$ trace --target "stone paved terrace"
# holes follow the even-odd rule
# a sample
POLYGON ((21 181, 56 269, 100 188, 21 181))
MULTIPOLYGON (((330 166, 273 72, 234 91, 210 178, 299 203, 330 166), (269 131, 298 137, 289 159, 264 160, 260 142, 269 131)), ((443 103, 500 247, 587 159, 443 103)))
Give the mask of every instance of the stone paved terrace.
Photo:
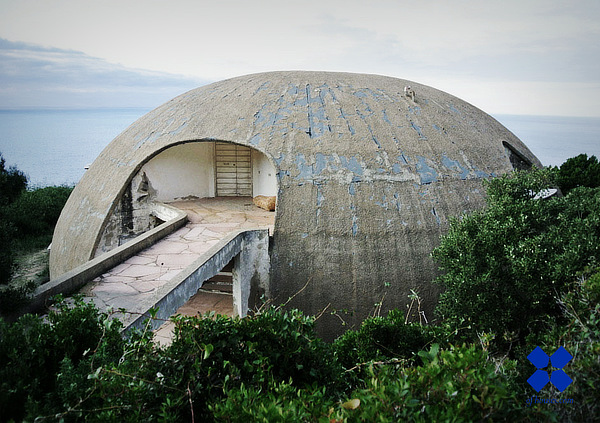
MULTIPOLYGON (((266 211, 256 207, 248 197, 218 197, 172 202, 171 205, 186 212, 189 220, 187 225, 167 236, 152 246, 123 262, 82 288, 81 293, 92 300, 100 310, 117 309, 123 308, 132 313, 144 312, 135 307, 145 299, 156 295, 157 289, 195 261, 198 257, 221 239, 232 232, 242 229, 273 229, 275 213, 266 211)), ((213 310, 222 314, 233 313, 223 306, 227 297, 231 305, 231 297, 221 294, 200 293, 193 298, 191 303, 184 305, 177 313, 191 315, 213 310)), ((166 337, 164 329, 160 337, 166 337)))

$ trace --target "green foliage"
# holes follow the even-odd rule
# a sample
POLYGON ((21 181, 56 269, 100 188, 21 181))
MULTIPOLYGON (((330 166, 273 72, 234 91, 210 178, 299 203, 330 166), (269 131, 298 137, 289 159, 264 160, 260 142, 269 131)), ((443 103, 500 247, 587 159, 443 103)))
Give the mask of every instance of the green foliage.
POLYGON ((223 401, 225 389, 239 389, 243 386, 258 390, 284 383, 300 388, 320 385, 330 396, 342 394, 340 387, 344 372, 335 359, 331 346, 316 337, 313 326, 314 321, 297 311, 285 312, 269 309, 253 317, 237 319, 211 315, 204 318, 176 318, 176 336, 171 346, 161 349, 152 340, 152 333, 148 331, 134 333, 126 342, 119 335, 120 324, 97 312, 92 305, 78 302, 72 307, 61 306, 59 312, 51 313, 45 322, 34 316, 25 316, 13 325, 2 322, 0 326, 0 380, 2 384, 0 411, 2 418, 18 420, 58 414, 67 420, 106 421, 187 421, 194 415, 198 422, 212 418, 208 406, 223 401))
POLYGON ((570 158, 563 163, 558 170, 557 182, 564 195, 574 188, 579 187, 600 187, 600 164, 594 155, 588 158, 587 154, 580 154, 580 155, 570 158))
POLYGON ((3 421, 13 419, 20 421, 28 416, 33 417, 63 409, 65 399, 77 400, 86 387, 87 379, 76 374, 86 375, 95 363, 118 360, 122 353, 122 339, 119 332, 120 326, 118 322, 112 323, 92 305, 77 299, 73 307, 63 303, 59 304, 58 309, 49 313, 46 322, 39 317, 31 315, 25 315, 12 325, 0 319, 0 415, 3 421), (80 382, 69 390, 65 389, 65 377, 80 382), (68 376, 63 372, 69 368, 68 376))
POLYGON ((423 361, 423 365, 407 368, 389 365, 371 369, 371 376, 366 382, 366 386, 352 393, 351 398, 360 400, 360 405, 354 409, 342 407, 337 412, 335 421, 361 422, 365 421, 376 422, 413 421, 418 422, 447 421, 477 421, 488 420, 505 421, 511 419, 539 421, 543 414, 536 410, 524 409, 519 397, 509 388, 504 377, 496 371, 496 365, 488 360, 487 354, 476 345, 462 346, 441 350, 438 344, 434 344, 428 351, 420 351, 419 355, 423 361))
POLYGON ((210 406, 210 410, 213 414, 216 421, 234 423, 263 422, 267 423, 276 422, 307 422, 320 421, 331 422, 328 416, 335 405, 334 401, 326 395, 326 388, 309 387, 302 389, 288 383, 271 383, 266 389, 259 389, 242 385, 237 388, 228 389, 224 401, 218 402, 210 406))
POLYGON ((39 188, 30 191, 26 191, 27 180, 23 173, 15 168, 5 169, 4 160, 0 154, 0 313, 5 316, 18 310, 27 302, 27 295, 37 287, 37 283, 17 283, 12 281, 14 266, 18 257, 47 247, 51 241, 55 225, 62 210, 73 188, 64 186, 39 188))
MULTIPOLYGON (((299 311, 280 312, 272 307, 251 318, 239 319, 231 319, 221 316, 216 316, 212 319, 181 319, 177 321, 176 337, 169 351, 171 357, 181 363, 185 363, 183 367, 196 370, 189 377, 195 387, 193 397, 202 401, 213 400, 222 396, 223 386, 238 386, 243 383, 248 386, 265 387, 272 380, 282 382, 291 382, 296 386, 307 386, 318 383, 334 392, 340 389, 341 368, 335 359, 330 346, 315 336, 313 318, 303 316, 299 311), (190 345, 195 345, 194 349, 190 350, 190 345)), ((199 406, 202 402, 198 401, 197 413, 203 413, 207 410, 199 406)))
MULTIPOLYGON (((550 326, 549 331, 545 333, 532 335, 528 345, 539 345, 550 354, 561 345, 574 356, 564 369, 567 374, 573 379, 573 383, 561 393, 554 390, 548 390, 553 398, 566 398, 573 399, 573 406, 560 408, 559 412, 561 421, 600 421, 600 407, 597 384, 600 379, 600 272, 590 274, 589 272, 582 276, 569 292, 561 296, 558 300, 564 316, 564 323, 550 326)), ((526 370, 531 371, 531 366, 526 370)))
POLYGON ((398 364, 370 365, 367 372, 368 376, 363 385, 349 394, 347 401, 333 401, 324 388, 310 387, 300 388, 284 383, 271 385, 264 389, 243 386, 226 390, 227 398, 210 407, 218 421, 233 422, 285 422, 289 421, 332 422, 387 422, 408 421, 421 422, 444 421, 505 421, 512 418, 521 421, 543 421, 552 419, 551 411, 540 407, 526 408, 523 399, 511 389, 504 375, 497 371, 497 365, 489 359, 486 352, 473 345, 466 345, 440 350, 439 345, 434 343, 430 349, 418 352, 424 364, 417 366, 407 367, 398 364))
MULTIPOLYGON (((515 374, 515 361, 493 359, 477 344, 440 348, 438 343, 417 351, 418 361, 401 360, 387 349, 374 350, 373 355, 381 358, 384 351, 389 360, 368 363, 346 371, 336 362, 343 352, 336 349, 340 344, 327 345, 314 336, 313 320, 296 311, 286 313, 272 309, 243 320, 209 315, 202 318, 176 318, 175 342, 169 347, 159 348, 148 330, 134 333, 125 341, 119 336, 120 324, 97 312, 92 305, 77 301, 72 307, 63 304, 45 320, 28 315, 11 325, 0 320, 0 412, 3 420, 49 420, 110 422, 165 421, 299 421, 332 422, 377 421, 459 421, 502 420, 535 421, 552 419, 551 410, 541 405, 526 407, 524 389, 515 389, 513 381, 523 377, 515 374), (351 390, 344 390, 349 379, 354 383, 351 390), (356 380, 356 374, 367 375, 363 380, 356 380)), ((589 396, 593 386, 582 374, 593 361, 591 356, 588 362, 581 362, 581 376, 570 368, 589 396)), ((408 328, 395 312, 389 320, 399 326, 408 328)), ((584 336, 573 331, 584 349, 584 336)), ((595 283, 593 291, 597 297, 600 291, 595 283)), ((588 348, 597 351, 597 343, 588 348)), ((359 334, 366 338, 366 331, 359 334)))
POLYGON ((9 211, 12 215, 12 220, 20 235, 25 236, 44 234, 52 234, 54 227, 67 200, 72 191, 73 187, 61 186, 51 186, 23 192, 10 206, 9 211))
POLYGON ((25 191, 27 183, 27 178, 23 173, 14 167, 6 168, 4 159, 0 152, 0 285, 7 284, 10 279, 14 260, 13 241, 16 231, 13 224, 10 220, 10 216, 6 209, 21 193, 25 191))
POLYGON ((558 294, 566 292, 569 282, 600 254, 600 189, 580 188, 573 190, 568 196, 541 200, 534 198, 534 194, 551 183, 555 171, 544 169, 529 173, 518 172, 492 180, 488 187, 489 200, 487 209, 451 223, 451 228, 433 255, 445 272, 438 280, 446 289, 441 297, 437 312, 454 325, 470 324, 473 332, 491 332, 501 335, 500 342, 508 343, 518 339, 522 341, 528 333, 538 330, 545 315, 557 316, 560 311, 553 298, 558 294))
POLYGON ((0 206, 4 206, 11 203, 26 189, 27 183, 27 178, 24 173, 17 169, 16 167, 12 166, 7 169, 5 165, 5 160, 0 152, 0 206))
POLYGON ((12 247, 13 238, 16 231, 13 225, 2 218, 2 213, 0 213, 0 286, 9 282, 12 272, 12 267, 14 260, 14 255, 12 247))
POLYGON ((334 341, 334 345, 341 363, 345 368, 349 369, 360 363, 365 363, 369 361, 386 360, 394 358, 412 359, 414 355, 432 341, 433 333, 425 327, 414 323, 405 323, 405 318, 403 312, 399 310, 391 310, 386 317, 373 317, 365 320, 357 331, 348 331, 334 341))

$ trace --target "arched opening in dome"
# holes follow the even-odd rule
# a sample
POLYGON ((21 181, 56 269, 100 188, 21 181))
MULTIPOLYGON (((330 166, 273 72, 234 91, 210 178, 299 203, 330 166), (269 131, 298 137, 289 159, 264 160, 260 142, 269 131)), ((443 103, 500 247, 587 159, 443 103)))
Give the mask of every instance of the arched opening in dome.
POLYGON ((157 153, 140 166, 125 189, 107 221, 96 248, 95 257, 111 250, 157 226, 165 220, 156 211, 156 203, 167 203, 185 211, 189 220, 228 223, 232 228, 249 229, 254 226, 273 228, 275 218, 275 209, 278 187, 275 167, 265 154, 255 149, 230 142, 196 140, 173 145, 157 153), (257 204, 264 208, 260 211, 257 204))
POLYGON ((238 197, 277 196, 276 169, 265 155, 252 148, 228 142, 202 141, 179 144, 162 151, 144 164, 133 179, 140 179, 140 188, 145 189, 158 201, 167 202, 190 198, 225 197, 238 197))

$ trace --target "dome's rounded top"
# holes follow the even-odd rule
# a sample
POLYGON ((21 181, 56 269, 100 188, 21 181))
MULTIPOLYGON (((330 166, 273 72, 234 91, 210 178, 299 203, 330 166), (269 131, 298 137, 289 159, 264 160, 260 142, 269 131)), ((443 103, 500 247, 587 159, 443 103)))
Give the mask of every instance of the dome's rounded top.
POLYGON ((383 181, 428 184, 440 181, 476 179, 504 173, 519 165, 542 165, 520 140, 489 115, 454 96, 416 82, 375 75, 328 72, 289 71, 254 74, 225 80, 195 89, 175 98, 140 118, 107 146, 80 181, 66 207, 57 226, 52 256, 62 256, 60 266, 55 266, 55 274, 89 260, 108 216, 129 181, 146 162, 165 149, 184 142, 213 140, 235 142, 264 152, 276 168, 280 189, 309 182, 347 184, 353 182, 383 181), (72 241, 77 238, 77 249, 72 241))
POLYGON ((296 163, 316 154, 327 155, 335 154, 363 161, 362 167, 381 174, 381 164, 387 165, 392 173, 400 168, 406 177, 418 178, 417 167, 436 169, 436 164, 441 164, 443 174, 461 177, 499 174, 511 169, 506 151, 530 164, 541 165, 535 157, 516 137, 489 115, 458 98, 436 89, 410 81, 375 75, 329 72, 288 71, 262 73, 233 78, 201 87, 179 96, 144 116, 129 128, 107 148, 117 150, 122 163, 137 163, 158 146, 189 140, 216 139, 249 145, 280 161, 290 159, 296 163))

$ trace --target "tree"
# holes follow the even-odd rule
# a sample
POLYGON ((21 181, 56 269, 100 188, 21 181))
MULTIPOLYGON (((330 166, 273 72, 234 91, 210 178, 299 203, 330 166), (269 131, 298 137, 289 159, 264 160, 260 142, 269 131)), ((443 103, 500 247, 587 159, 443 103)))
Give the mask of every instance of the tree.
POLYGON ((12 247, 12 241, 16 230, 9 219, 8 206, 18 198, 21 193, 25 191, 27 184, 27 179, 25 175, 14 166, 7 169, 5 166, 5 160, 0 152, 0 285, 8 283, 11 277, 14 258, 12 247))
POLYGON ((453 221, 449 231, 433 254, 444 273, 438 280, 445 288, 436 311, 444 318, 457 324, 462 321, 470 321, 479 332, 490 331, 498 335, 509 334, 523 340, 528 333, 536 330, 536 325, 543 316, 556 316, 560 314, 554 298, 566 291, 567 286, 600 252, 600 189, 584 188, 573 189, 566 197, 535 199, 535 193, 552 185, 557 169, 543 169, 530 172, 517 172, 490 181, 488 185, 488 207, 484 210, 453 221))
POLYGON ((587 154, 580 154, 580 155, 570 158, 562 164, 558 171, 557 182, 564 194, 566 194, 575 187, 581 186, 594 188, 600 186, 600 164, 594 155, 588 158, 587 154))
POLYGON ((21 193, 27 188, 27 178, 24 173, 13 166, 7 169, 5 166, 5 160, 0 152, 0 207, 11 203, 16 200, 21 193))

